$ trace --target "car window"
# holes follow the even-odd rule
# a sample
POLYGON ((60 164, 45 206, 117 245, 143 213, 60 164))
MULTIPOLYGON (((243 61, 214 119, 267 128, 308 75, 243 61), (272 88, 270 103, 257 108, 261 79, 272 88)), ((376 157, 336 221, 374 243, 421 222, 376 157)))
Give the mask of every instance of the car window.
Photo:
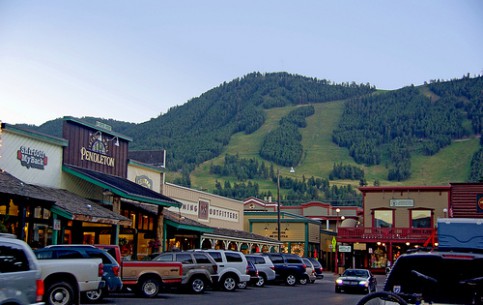
POLYGON ((310 260, 314 266, 315 267, 319 268, 322 267, 319 261, 315 259, 310 259, 310 260))
POLYGON ((54 258, 64 259, 68 259, 83 258, 83 255, 78 251, 67 249, 65 250, 55 250, 55 254, 54 258))
POLYGON ((52 259, 53 257, 53 251, 34 251, 35 255, 36 255, 37 259, 52 259))
POLYGON ((283 264, 284 262, 282 256, 277 255, 274 255, 270 256, 270 258, 274 264, 283 264))
POLYGON ((153 260, 157 261, 166 262, 172 262, 174 258, 173 259, 173 254, 163 254, 158 256, 153 260))
POLYGON ((291 256, 287 257, 287 263, 291 263, 298 264, 302 263, 301 259, 296 257, 289 257, 291 256))
POLYGON ((262 257, 256 257, 255 259, 255 263, 258 264, 266 264, 266 262, 264 258, 262 257))
POLYGON ((205 254, 201 253, 194 253, 195 260, 200 264, 208 264, 212 263, 208 257, 205 254))
POLYGON ((217 252, 206 252, 217 262, 223 262, 221 254, 217 252))
POLYGON ((241 256, 241 254, 236 253, 226 252, 225 254, 227 262, 243 262, 243 260, 241 256))
POLYGON ((86 250, 87 255, 91 258, 98 258, 102 259, 103 264, 108 264, 110 265, 114 263, 109 259, 109 258, 103 251, 93 250, 86 250))
POLYGON ((181 262, 183 264, 192 264, 194 263, 192 258, 190 254, 186 254, 178 253, 176 256, 176 260, 177 262, 181 262))
POLYGON ((9 244, 2 244, 0 247, 0 273, 19 272, 24 271, 28 271, 30 267, 28 260, 24 252, 20 247, 13 244, 7 245, 9 244))

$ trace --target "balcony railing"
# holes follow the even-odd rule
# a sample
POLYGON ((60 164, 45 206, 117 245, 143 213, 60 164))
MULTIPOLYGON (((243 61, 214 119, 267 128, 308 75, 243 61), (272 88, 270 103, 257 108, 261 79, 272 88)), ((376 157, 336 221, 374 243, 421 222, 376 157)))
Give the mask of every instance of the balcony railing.
POLYGON ((339 227, 337 235, 339 241, 373 241, 378 242, 376 241, 387 242, 385 241, 404 242, 408 241, 415 242, 424 242, 431 236, 436 229, 432 228, 383 228, 361 227, 352 228, 343 227, 339 227))

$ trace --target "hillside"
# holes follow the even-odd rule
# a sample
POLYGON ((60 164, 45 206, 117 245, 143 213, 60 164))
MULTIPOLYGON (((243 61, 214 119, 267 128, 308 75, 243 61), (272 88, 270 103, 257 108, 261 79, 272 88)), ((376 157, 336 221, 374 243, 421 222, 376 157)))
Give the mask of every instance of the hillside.
MULTIPOLYGON (((325 200, 341 204, 357 201, 354 189, 361 184, 400 185, 443 185, 449 182, 465 182, 482 176, 481 142, 478 138, 481 133, 483 78, 464 78, 450 81, 436 81, 417 87, 412 86, 390 91, 379 91, 367 84, 334 84, 329 81, 282 73, 252 74, 223 84, 148 122, 137 124, 94 118, 84 118, 91 122, 99 120, 113 126, 114 130, 132 137, 131 149, 167 149, 168 181, 237 198, 274 195, 276 191, 276 171, 280 169, 282 198, 286 200, 325 200), (289 173, 292 166, 296 173, 289 173), (227 156, 232 164, 226 163, 227 156)), ((44 123, 36 130, 59 136, 61 119, 44 123)))

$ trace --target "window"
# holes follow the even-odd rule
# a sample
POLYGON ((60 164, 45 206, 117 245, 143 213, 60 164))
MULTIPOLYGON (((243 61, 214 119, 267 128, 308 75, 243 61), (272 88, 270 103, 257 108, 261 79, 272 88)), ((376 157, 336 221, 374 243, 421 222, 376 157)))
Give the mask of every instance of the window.
POLYGON ((212 263, 208 257, 204 254, 200 253, 195 253, 194 256, 197 262, 197 263, 202 264, 212 264, 212 263))
POLYGON ((24 252, 20 247, 13 244, 2 243, 0 246, 0 273, 2 273, 28 271, 30 267, 28 260, 24 252))
POLYGON ((227 261, 228 262, 243 262, 243 260, 240 254, 236 253, 225 252, 227 253, 225 253, 227 261))
POLYGON ((283 256, 277 255, 274 255, 270 256, 270 258, 274 264, 283 264, 284 262, 284 261, 282 257, 283 256))
POLYGON ((91 250, 86 250, 87 255, 91 258, 98 258, 102 259, 103 264, 109 264, 107 265, 113 264, 113 263, 105 253, 101 251, 91 250))
POLYGON ((57 250, 55 251, 58 259, 68 259, 83 258, 83 256, 79 251, 71 250, 57 250))
POLYGON ((172 262, 173 260, 173 254, 164 254, 159 256, 154 260, 158 261, 165 262, 172 262))
POLYGON ((393 210, 375 210, 374 213, 374 227, 381 228, 391 228, 393 225, 393 210))
POLYGON ((432 215, 431 210, 411 210, 411 224, 412 228, 431 228, 432 220, 432 215))
POLYGON ((211 255, 216 262, 223 262, 222 258, 220 253, 216 252, 208 252, 210 256, 211 255))
POLYGON ((183 264, 192 264, 194 263, 190 254, 177 254, 176 260, 177 262, 181 262, 183 264))

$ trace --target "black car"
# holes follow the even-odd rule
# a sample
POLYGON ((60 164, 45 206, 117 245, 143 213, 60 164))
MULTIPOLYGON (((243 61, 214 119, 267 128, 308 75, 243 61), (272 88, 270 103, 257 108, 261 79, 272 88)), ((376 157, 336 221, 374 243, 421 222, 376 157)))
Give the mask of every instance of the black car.
MULTIPOLYGON (((250 281, 248 282, 241 282, 237 284, 238 288, 243 289, 247 287, 249 285, 254 285, 258 283, 260 278, 258 269, 257 268, 251 261, 247 260, 247 269, 246 274, 250 275, 250 281)), ((264 285, 258 285, 258 287, 262 287, 264 285)))
POLYGON ((122 289, 123 285, 120 275, 120 268, 119 264, 114 257, 113 257, 106 251, 90 245, 51 245, 44 248, 33 250, 38 260, 49 259, 64 259, 87 258, 101 258, 103 265, 103 275, 102 277, 106 284, 105 288, 98 291, 90 291, 86 292, 81 296, 88 302, 98 302, 110 292, 119 291, 122 289))
POLYGON ((375 277, 369 270, 365 269, 346 269, 342 275, 336 279, 335 284, 335 292, 339 294, 342 290, 347 291, 359 291, 367 293, 374 292, 376 291, 377 281, 375 277))
POLYGON ((293 254, 277 253, 261 253, 261 255, 268 256, 271 260, 274 266, 276 274, 276 280, 283 282, 289 286, 293 286, 302 279, 309 279, 308 275, 306 272, 306 265, 303 261, 301 257, 293 254))

